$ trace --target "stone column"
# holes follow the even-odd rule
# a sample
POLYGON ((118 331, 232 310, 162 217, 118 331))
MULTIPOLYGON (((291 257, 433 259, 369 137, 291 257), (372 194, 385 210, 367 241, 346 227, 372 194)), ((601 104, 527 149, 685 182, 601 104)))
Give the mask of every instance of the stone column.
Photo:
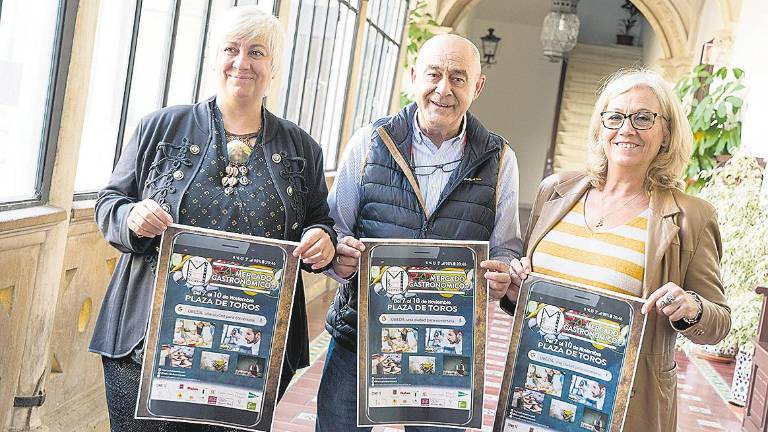
POLYGON ((662 69, 662 74, 666 80, 673 83, 677 81, 691 69, 694 60, 692 56, 688 55, 683 55, 679 56, 665 58, 658 61, 662 69))

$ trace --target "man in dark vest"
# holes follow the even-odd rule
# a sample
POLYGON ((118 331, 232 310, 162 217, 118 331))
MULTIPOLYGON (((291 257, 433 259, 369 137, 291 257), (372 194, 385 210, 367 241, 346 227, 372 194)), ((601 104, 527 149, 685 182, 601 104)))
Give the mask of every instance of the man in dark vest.
MULTIPOLYGON (((438 35, 424 44, 410 72, 416 101, 391 117, 383 118, 357 131, 348 144, 334 185, 328 199, 339 237, 336 259, 330 275, 342 283, 328 312, 326 328, 332 336, 318 395, 316 430, 322 432, 370 430, 356 427, 357 319, 358 259, 364 247, 359 238, 403 238, 489 241, 491 259, 480 263, 485 268, 491 299, 496 300, 505 295, 510 283, 508 264, 511 259, 519 256, 522 248, 518 216, 518 168, 514 153, 505 139, 487 130, 467 109, 483 90, 486 77, 481 74, 480 55, 473 42, 456 35, 438 35)), ((456 429, 408 426, 405 431, 436 431, 456 429)))

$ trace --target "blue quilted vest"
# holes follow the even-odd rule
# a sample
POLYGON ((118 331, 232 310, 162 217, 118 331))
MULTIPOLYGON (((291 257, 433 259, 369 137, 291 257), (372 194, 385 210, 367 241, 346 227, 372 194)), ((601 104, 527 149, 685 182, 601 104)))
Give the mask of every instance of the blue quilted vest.
MULTIPOLYGON (((498 170, 503 148, 509 144, 502 137, 490 132, 469 112, 466 116, 467 145, 460 166, 454 171, 442 193, 435 210, 430 214, 425 208, 413 182, 409 167, 404 171, 393 154, 401 157, 404 163, 409 160, 416 104, 411 104, 394 116, 381 119, 374 123, 372 139, 363 170, 361 196, 357 221, 354 229, 355 237, 420 239, 424 238, 485 241, 489 240, 495 221, 498 170)), ((328 313, 326 327, 340 345, 352 350, 356 347, 357 305, 357 279, 355 278, 340 288, 328 313)))

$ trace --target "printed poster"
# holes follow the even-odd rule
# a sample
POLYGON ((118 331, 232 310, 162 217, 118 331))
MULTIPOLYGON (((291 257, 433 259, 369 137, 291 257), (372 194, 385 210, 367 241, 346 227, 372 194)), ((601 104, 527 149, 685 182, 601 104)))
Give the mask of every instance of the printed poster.
POLYGON ((494 427, 497 432, 545 432, 556 431, 579 432, 618 432, 622 430, 645 324, 645 316, 639 311, 644 303, 642 299, 576 284, 532 273, 523 284, 515 313, 513 332, 494 427))
POLYGON ((254 431, 269 431, 275 406, 299 262, 292 255, 295 243, 228 233, 172 224, 162 236, 156 283, 143 366, 136 417, 216 425, 254 431))
POLYGON ((487 305, 486 281, 479 263, 487 258, 488 242, 393 240, 361 239, 367 245, 361 261, 360 274, 358 333, 358 425, 398 424, 480 428, 482 424, 482 411, 487 305))

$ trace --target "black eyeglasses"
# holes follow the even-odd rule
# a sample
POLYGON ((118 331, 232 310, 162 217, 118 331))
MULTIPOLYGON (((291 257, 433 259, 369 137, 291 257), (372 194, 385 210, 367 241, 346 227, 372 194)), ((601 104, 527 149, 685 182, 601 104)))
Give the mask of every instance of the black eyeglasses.
POLYGON ((457 168, 462 159, 458 159, 453 161, 442 163, 443 164, 430 165, 412 166, 413 171, 415 175, 420 176, 427 176, 435 173, 438 169, 446 173, 449 173, 453 171, 457 168))
POLYGON ((625 119, 629 118, 631 125, 638 130, 647 130, 652 128, 655 122, 656 117, 660 117, 668 121, 670 120, 661 114, 648 111, 640 111, 633 113, 627 114, 615 111, 606 111, 600 113, 603 126, 609 129, 615 130, 619 129, 623 126, 625 119))

